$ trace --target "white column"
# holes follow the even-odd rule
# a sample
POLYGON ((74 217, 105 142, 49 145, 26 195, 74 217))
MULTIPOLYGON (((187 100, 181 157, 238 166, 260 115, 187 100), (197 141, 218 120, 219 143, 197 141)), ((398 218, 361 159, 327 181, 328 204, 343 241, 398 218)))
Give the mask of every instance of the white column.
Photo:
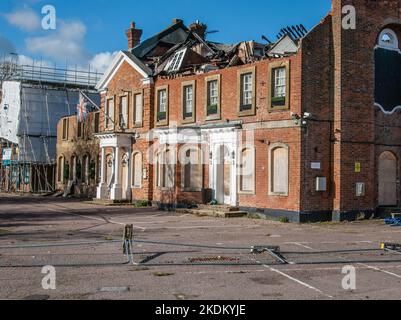
POLYGON ((106 183, 105 170, 107 164, 106 163, 106 152, 104 147, 102 148, 101 149, 101 169, 100 167, 101 173, 101 179, 100 183, 103 184, 105 184, 106 183))
POLYGON ((132 183, 131 179, 132 175, 131 169, 132 171, 132 161, 133 161, 132 157, 132 153, 131 149, 128 149, 127 169, 127 173, 126 182, 127 190, 126 190, 122 192, 126 192, 126 199, 131 201, 132 199, 132 192, 131 187, 132 183))
POLYGON ((101 173, 101 180, 99 185, 97 189, 97 199, 105 199, 108 193, 106 181, 106 171, 105 173, 107 163, 106 162, 106 150, 103 146, 101 149, 101 169, 100 167, 101 173))
POLYGON ((122 187, 120 183, 120 173, 121 167, 120 169, 121 161, 120 148, 116 146, 114 153, 114 183, 111 190, 111 200, 122 200, 122 187))

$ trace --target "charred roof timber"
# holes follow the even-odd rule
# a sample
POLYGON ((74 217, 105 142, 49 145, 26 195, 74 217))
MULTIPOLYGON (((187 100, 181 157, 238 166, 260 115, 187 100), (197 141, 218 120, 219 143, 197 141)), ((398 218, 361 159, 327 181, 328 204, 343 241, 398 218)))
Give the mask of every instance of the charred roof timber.
POLYGON ((287 35, 291 37, 292 39, 296 41, 304 37, 308 32, 306 28, 301 24, 299 25, 292 26, 288 26, 286 27, 281 29, 279 33, 277 35, 277 39, 279 40, 283 37, 287 35))
POLYGON ((236 44, 225 44, 207 40, 208 34, 219 31, 208 31, 207 25, 198 21, 192 23, 187 27, 182 19, 175 18, 169 27, 141 43, 138 43, 143 31, 136 28, 135 23, 131 23, 131 28, 126 32, 129 44, 130 52, 156 75, 164 77, 176 77, 180 75, 186 75, 209 72, 210 71, 239 65, 243 65, 267 58, 275 58, 292 55, 298 52, 300 39, 304 37, 308 32, 302 24, 283 28, 281 29, 276 42, 271 41, 263 35, 262 39, 268 43, 259 43, 255 41, 243 41, 236 44))

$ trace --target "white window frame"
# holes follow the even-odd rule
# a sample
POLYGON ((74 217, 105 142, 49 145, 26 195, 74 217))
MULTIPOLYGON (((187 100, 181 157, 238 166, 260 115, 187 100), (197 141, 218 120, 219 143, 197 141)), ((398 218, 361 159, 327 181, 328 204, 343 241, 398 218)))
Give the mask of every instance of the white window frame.
POLYGON ((175 72, 179 70, 180 69, 187 50, 187 48, 184 49, 179 51, 178 51, 175 53, 168 63, 165 68, 165 71, 170 72, 175 72))
POLYGON ((287 94, 287 83, 286 85, 287 77, 287 71, 286 67, 282 66, 284 67, 280 67, 273 69, 274 75, 274 97, 277 98, 286 98, 287 94), (281 71, 284 71, 284 73, 280 75, 281 74, 277 74, 281 71))

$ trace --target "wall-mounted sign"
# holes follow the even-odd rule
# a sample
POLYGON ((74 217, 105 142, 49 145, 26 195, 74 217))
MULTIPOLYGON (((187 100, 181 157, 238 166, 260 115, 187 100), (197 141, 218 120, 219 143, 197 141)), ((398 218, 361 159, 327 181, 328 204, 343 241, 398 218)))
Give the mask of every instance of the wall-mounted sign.
POLYGON ((321 163, 319 162, 312 162, 311 165, 311 169, 316 170, 321 170, 321 163))
POLYGON ((2 150, 2 164, 6 166, 11 164, 12 150, 11 148, 6 148, 2 150))
POLYGON ((361 171, 361 163, 357 162, 356 164, 355 162, 355 173, 360 173, 361 171))

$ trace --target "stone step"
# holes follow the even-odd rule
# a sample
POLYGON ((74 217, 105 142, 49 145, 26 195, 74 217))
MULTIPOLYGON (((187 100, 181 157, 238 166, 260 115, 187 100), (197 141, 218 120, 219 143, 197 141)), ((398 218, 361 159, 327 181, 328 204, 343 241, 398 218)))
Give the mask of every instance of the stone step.
POLYGON ((239 209, 238 207, 234 207, 226 205, 198 205, 198 208, 202 210, 222 211, 227 212, 232 212, 239 211, 239 209))
POLYGON ((116 206, 131 205, 131 202, 128 200, 118 200, 120 201, 114 200, 96 199, 91 200, 93 201, 88 201, 88 203, 105 206, 116 206))
POLYGON ((226 211, 198 209, 177 209, 176 212, 182 214, 192 214, 201 217, 206 217, 227 218, 240 218, 248 216, 248 212, 242 211, 226 211))

